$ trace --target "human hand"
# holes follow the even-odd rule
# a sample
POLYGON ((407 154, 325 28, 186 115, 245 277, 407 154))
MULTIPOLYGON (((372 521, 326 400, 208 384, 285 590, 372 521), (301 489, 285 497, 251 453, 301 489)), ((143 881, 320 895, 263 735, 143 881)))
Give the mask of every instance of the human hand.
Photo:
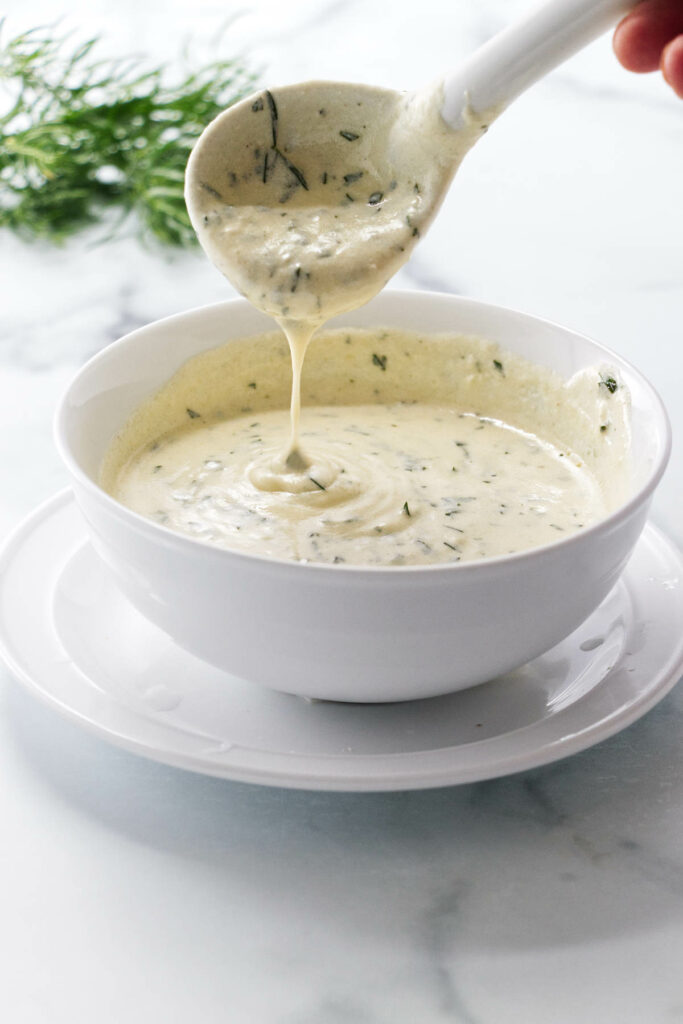
POLYGON ((620 22, 614 34, 613 45, 617 57, 624 67, 633 72, 648 72, 660 69, 665 80, 679 97, 683 98, 683 0, 645 0, 620 22))

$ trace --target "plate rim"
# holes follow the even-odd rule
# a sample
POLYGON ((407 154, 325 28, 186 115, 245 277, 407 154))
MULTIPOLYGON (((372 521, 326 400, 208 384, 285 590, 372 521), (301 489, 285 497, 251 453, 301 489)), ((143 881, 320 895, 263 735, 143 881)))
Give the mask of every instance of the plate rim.
MULTIPOLYGON (((528 748, 492 758, 486 764, 438 766, 416 765, 416 761, 439 760, 465 746, 459 744, 422 751, 356 755, 267 752, 271 761, 275 758, 296 763, 294 767, 277 769, 218 762, 212 763, 195 755, 161 748, 128 735, 86 715, 54 695, 27 670, 16 657, 0 614, 0 656, 14 677, 45 705, 88 732, 127 752, 179 769, 226 780, 300 790, 340 792, 382 792, 417 790, 467 784, 510 775, 552 763, 587 749, 615 735, 642 717, 672 690, 683 673, 683 631, 676 638, 652 681, 644 686, 640 695, 576 732, 561 736, 528 748), (362 760, 364 766, 373 758, 382 759, 384 767, 380 775, 349 771, 349 767, 362 760), (319 762, 314 773, 306 772, 301 764, 319 762), (345 773, 335 772, 331 766, 342 762, 348 768, 345 773), (395 761, 397 769, 387 765, 387 761, 395 761), (319 770, 323 759, 327 768, 319 770)), ((0 550, 0 580, 4 579, 7 569, 43 524, 63 512, 79 514, 73 492, 67 487, 40 503, 9 534, 0 550)), ((664 550, 678 569, 683 572, 683 554, 675 543, 655 525, 648 521, 637 545, 649 542, 664 550)), ((466 744, 468 748, 502 742, 514 733, 541 728, 550 719, 543 719, 511 732, 466 744)), ((61 547, 54 556, 68 559, 77 548, 72 544, 68 554, 61 547)), ((80 668, 72 662, 67 668, 89 682, 80 668)), ((79 547, 89 542, 84 529, 79 547)), ((130 715, 138 715, 133 709, 125 708, 130 715)), ((602 681, 618 668, 618 662, 602 681)))

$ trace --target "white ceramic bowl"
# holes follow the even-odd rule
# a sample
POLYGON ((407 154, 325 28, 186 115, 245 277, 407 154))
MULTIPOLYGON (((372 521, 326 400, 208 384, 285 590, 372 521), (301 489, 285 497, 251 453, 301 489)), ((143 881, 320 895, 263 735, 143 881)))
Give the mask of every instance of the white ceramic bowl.
POLYGON ((523 664, 564 638, 592 612, 616 582, 643 528, 652 493, 664 470, 670 450, 670 429, 661 401, 646 380, 625 361, 590 340, 548 322, 470 300, 440 294, 385 292, 365 307, 334 322, 361 326, 384 325, 419 331, 449 331, 482 336, 568 377, 582 367, 606 361, 617 367, 632 393, 634 495, 605 520, 548 546, 498 558, 459 565, 371 568, 302 564, 219 549, 172 532, 119 505, 96 484, 98 469, 109 442, 135 408, 192 356, 235 338, 272 329, 272 322, 239 299, 158 321, 122 338, 92 359, 78 374, 61 402, 56 419, 56 438, 94 546, 129 600, 184 648, 227 671, 269 687, 317 698, 366 702, 404 700, 441 694, 476 684, 523 664))

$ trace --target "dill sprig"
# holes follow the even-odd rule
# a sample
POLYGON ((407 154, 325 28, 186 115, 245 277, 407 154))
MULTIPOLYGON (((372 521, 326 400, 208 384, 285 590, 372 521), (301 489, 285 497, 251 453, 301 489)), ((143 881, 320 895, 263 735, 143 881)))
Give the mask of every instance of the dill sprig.
POLYGON ((170 245, 192 245, 195 241, 183 198, 184 170, 193 143, 212 117, 253 90, 254 77, 240 59, 216 60, 188 73, 176 84, 168 84, 165 67, 142 69, 135 58, 96 60, 97 37, 75 45, 69 35, 56 36, 52 27, 42 27, 19 34, 0 47, 0 225, 29 238, 41 237, 58 243, 86 226, 112 220, 110 210, 119 214, 112 235, 132 213, 142 233, 170 245))

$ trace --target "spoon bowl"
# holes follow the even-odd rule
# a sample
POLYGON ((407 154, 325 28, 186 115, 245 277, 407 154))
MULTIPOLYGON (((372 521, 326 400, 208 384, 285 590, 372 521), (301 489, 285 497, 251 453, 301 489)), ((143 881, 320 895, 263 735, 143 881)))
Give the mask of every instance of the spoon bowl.
POLYGON ((433 112, 433 125, 412 98, 395 91, 348 83, 314 82, 256 94, 222 113, 204 132, 187 165, 186 198, 191 220, 210 259, 256 307, 279 320, 320 322, 368 301, 404 263, 434 215, 457 164, 456 148, 470 147, 472 133, 450 133, 433 112))

